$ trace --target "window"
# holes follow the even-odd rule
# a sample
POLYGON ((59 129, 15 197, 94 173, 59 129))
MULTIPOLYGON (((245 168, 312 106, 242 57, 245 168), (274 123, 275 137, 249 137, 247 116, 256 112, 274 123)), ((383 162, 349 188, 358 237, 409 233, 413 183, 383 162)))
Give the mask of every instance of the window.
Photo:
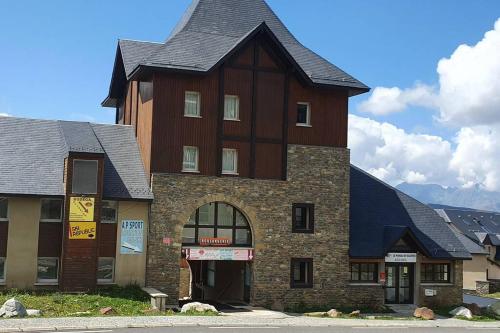
POLYGON ((40 222, 62 222, 62 211, 63 203, 62 199, 41 199, 41 211, 40 222))
POLYGON ((351 281, 360 282, 378 282, 378 263, 351 263, 350 266, 351 281))
POLYGON ((309 126, 311 125, 310 118, 310 104, 308 103, 304 103, 300 102, 298 103, 297 104, 297 123, 296 121, 297 126, 309 126))
POLYGON ((41 283, 58 283, 59 258, 39 257, 37 267, 37 281, 41 283))
POLYGON ((183 166, 182 171, 185 172, 198 172, 198 148, 196 147, 188 146, 184 146, 183 153, 183 166))
POLYGON ((185 94, 185 104, 184 115, 187 117, 200 117, 200 95, 198 92, 186 91, 185 94))
POLYGON ((238 164, 237 151, 236 149, 228 149, 224 148, 223 151, 222 173, 225 174, 232 174, 236 175, 238 171, 237 164, 238 164))
POLYGON ((5 281, 5 259, 4 257, 0 257, 0 283, 6 282, 5 281))
POLYGON ((208 287, 210 287, 214 288, 215 286, 215 282, 216 266, 216 262, 214 261, 207 261, 207 280, 206 282, 208 287))
POLYGON ((114 269, 115 259, 111 257, 99 257, 98 260, 97 279, 98 283, 112 283, 114 280, 114 269))
POLYGON ((309 258, 303 259, 305 258, 291 258, 291 288, 313 288, 313 260, 309 258))
POLYGON ((297 233, 314 233, 314 204, 292 204, 292 222, 293 220, 292 228, 292 232, 297 233))
POLYGON ((225 95, 224 108, 224 120, 239 120, 239 96, 225 95))
POLYGON ((0 197, 0 221, 7 221, 8 219, 8 200, 9 199, 0 197))
POLYGON ((97 194, 98 168, 98 161, 94 160, 73 160, 73 172, 72 189, 72 193, 81 194, 97 194))
POLYGON ((423 263, 421 266, 421 282, 426 283, 432 283, 436 282, 441 283, 446 283, 450 282, 450 264, 437 264, 423 263))
POLYGON ((205 205, 197 209, 191 216, 184 228, 182 234, 182 242, 184 246, 195 245, 212 246, 210 245, 219 246, 248 247, 252 245, 252 235, 249 223, 244 215, 236 208, 228 204, 220 202, 214 202, 205 205))
POLYGON ((101 216, 101 223, 116 223, 117 221, 117 202, 115 201, 102 201, 101 216))

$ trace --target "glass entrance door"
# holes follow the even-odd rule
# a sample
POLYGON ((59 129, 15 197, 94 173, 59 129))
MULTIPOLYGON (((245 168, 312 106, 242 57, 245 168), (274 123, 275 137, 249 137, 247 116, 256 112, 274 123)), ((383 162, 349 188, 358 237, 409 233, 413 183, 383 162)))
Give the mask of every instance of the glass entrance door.
POLYGON ((413 278, 414 264, 398 264, 386 263, 386 267, 385 269, 386 275, 385 298, 385 304, 409 304, 413 303, 413 278))

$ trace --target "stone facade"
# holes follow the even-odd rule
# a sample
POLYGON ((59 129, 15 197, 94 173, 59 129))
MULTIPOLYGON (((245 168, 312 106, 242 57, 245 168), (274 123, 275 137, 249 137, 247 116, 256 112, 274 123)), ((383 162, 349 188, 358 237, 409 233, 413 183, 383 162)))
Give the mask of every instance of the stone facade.
POLYGON ((418 305, 425 306, 431 308, 459 305, 463 302, 463 261, 452 261, 452 282, 448 284, 434 284, 430 285, 418 283, 419 288, 418 297, 418 305), (425 289, 431 289, 436 291, 436 295, 432 296, 425 296, 425 289))
POLYGON ((245 214, 252 227, 255 255, 252 272, 251 304, 269 307, 276 309, 292 308, 298 305, 314 306, 329 305, 349 305, 354 295, 349 295, 348 285, 349 271, 348 243, 349 239, 349 149, 341 148, 288 145, 288 181, 247 179, 234 177, 219 177, 173 174, 152 174, 152 187, 155 197, 151 210, 151 224, 148 246, 147 285, 164 291, 169 297, 168 303, 176 305, 179 292, 179 262, 181 255, 181 235, 184 224, 198 207, 211 202, 220 201, 233 205, 245 214), (314 278, 313 289, 290 289, 290 258, 313 258, 314 278), (315 203, 315 234, 292 233, 292 203, 315 203))

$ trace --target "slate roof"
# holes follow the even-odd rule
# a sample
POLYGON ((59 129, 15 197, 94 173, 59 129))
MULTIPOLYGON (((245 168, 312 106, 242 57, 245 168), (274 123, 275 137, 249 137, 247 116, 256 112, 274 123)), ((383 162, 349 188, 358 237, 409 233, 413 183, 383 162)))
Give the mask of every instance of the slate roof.
POLYGON ((104 187, 104 197, 110 199, 153 199, 152 195, 147 182, 138 146, 136 142, 132 127, 120 125, 109 125, 62 121, 40 120, 9 117, 0 117, 0 155, 2 159, 0 166, 0 194, 9 195, 50 196, 64 196, 63 184, 64 158, 71 152, 83 152, 105 154, 104 187))
POLYGON ((406 232, 410 233, 418 244, 426 253, 429 257, 438 259, 470 259, 471 255, 438 214, 433 209, 383 182, 352 165, 350 171, 350 256, 356 258, 383 258, 397 236, 402 235, 406 232))
POLYGON ((370 90, 367 86, 303 45, 295 38, 267 4, 264 0, 194 0, 166 41, 162 44, 157 43, 126 40, 120 40, 119 45, 127 79, 130 79, 135 70, 140 66, 158 68, 207 72, 212 69, 242 41, 258 27, 265 26, 311 83, 350 88, 350 94, 355 95, 370 90))

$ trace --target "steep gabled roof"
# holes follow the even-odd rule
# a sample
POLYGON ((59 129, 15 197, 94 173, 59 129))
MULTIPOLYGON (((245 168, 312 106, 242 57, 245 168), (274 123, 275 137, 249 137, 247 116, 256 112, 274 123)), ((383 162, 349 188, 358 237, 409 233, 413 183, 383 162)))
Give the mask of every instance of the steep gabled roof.
MULTIPOLYGON (((187 71, 204 73, 216 68, 220 61, 233 51, 245 37, 252 33, 257 27, 265 25, 283 48, 292 57, 293 62, 304 75, 306 80, 312 84, 340 87, 348 89, 351 96, 368 91, 368 87, 359 81, 303 45, 295 38, 267 4, 264 0, 194 0, 165 42, 161 44, 155 43, 127 41, 120 41, 119 47, 127 80, 131 79, 135 73, 143 67, 187 71)), ((116 80, 114 72, 112 80, 116 80)), ((109 95, 107 99, 115 97, 109 95)))
POLYGON ((71 152, 103 154, 105 159, 104 172, 104 198, 113 199, 153 199, 152 194, 149 187, 132 126, 95 124, 83 122, 39 120, 9 117, 0 117, 0 155, 2 159, 0 166, 0 194, 7 195, 46 196, 63 196, 64 158, 71 152))
POLYGON ((351 166, 350 173, 350 256, 361 258, 383 258, 394 240, 408 233, 429 257, 444 259, 470 259, 470 254, 449 228, 442 218, 431 208, 370 175, 355 166, 351 166))

